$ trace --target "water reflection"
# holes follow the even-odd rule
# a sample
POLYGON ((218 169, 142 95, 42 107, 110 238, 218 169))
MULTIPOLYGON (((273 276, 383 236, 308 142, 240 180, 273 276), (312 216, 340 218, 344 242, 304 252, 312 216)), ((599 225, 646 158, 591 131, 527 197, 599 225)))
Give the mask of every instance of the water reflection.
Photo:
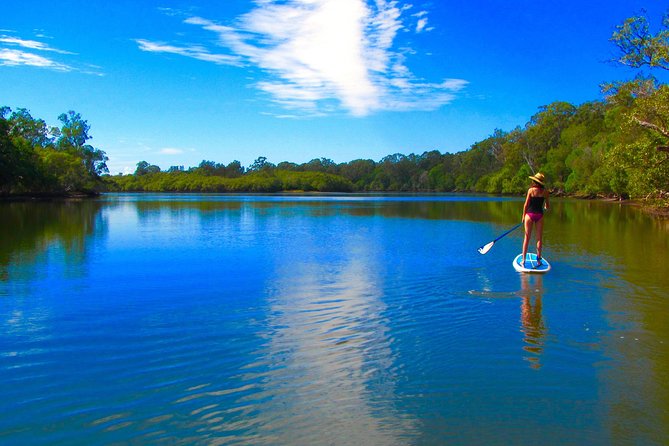
POLYGON ((543 275, 520 274, 520 283, 521 287, 519 293, 521 299, 521 328, 524 335, 523 341, 527 344, 522 348, 528 355, 524 358, 530 363, 530 367, 537 370, 541 368, 541 356, 543 352, 547 330, 544 320, 542 311, 543 279, 543 275))
POLYGON ((0 292, 5 310, 0 316, 4 337, 0 385, 8 413, 0 432, 23 431, 26 437, 46 432, 51 440, 90 434, 92 442, 123 443, 139 436, 147 442, 173 434, 197 442, 255 444, 408 444, 437 438, 432 427, 456 426, 470 443, 511 434, 511 438, 546 440, 558 424, 566 440, 610 437, 623 443, 663 444, 669 424, 669 326, 667 316, 669 239, 666 226, 635 210, 597 202, 554 201, 546 230, 548 256, 557 268, 548 275, 516 275, 507 263, 521 246, 518 232, 482 258, 474 248, 517 220, 519 200, 393 199, 269 197, 154 197, 137 195, 80 202, 0 203, 0 292), (521 434, 503 407, 509 393, 516 395, 507 408, 514 408, 525 425, 521 434), (435 389, 463 389, 469 404, 457 399, 435 396, 435 389), (483 288, 469 293, 487 299, 459 304, 459 294, 470 287, 483 288), (120 426, 117 437, 99 437, 104 426, 120 426), (443 349, 412 340, 436 336, 443 349), (154 438, 146 437, 142 422, 155 427, 154 438), (433 300, 433 287, 450 290, 433 300), (417 251, 398 249, 400 244, 424 247, 417 251), (472 388, 485 388, 479 401, 472 388))
POLYGON ((305 196, 291 195, 208 195, 186 194, 174 195, 164 194, 160 195, 152 194, 141 195, 133 194, 109 194, 104 197, 107 202, 122 203, 132 203, 137 209, 140 216, 149 217, 157 215, 161 212, 182 212, 186 210, 206 213, 224 210, 229 211, 238 211, 243 208, 250 208, 257 215, 284 213, 292 214, 297 208, 315 217, 329 217, 338 215, 396 217, 416 219, 459 220, 507 223, 516 221, 520 199, 513 197, 482 197, 474 195, 441 194, 435 195, 383 195, 379 196, 350 194, 344 195, 309 195, 305 196))
POLYGON ((319 261, 321 242, 314 238, 292 249, 299 249, 301 253, 287 251, 282 254, 297 261, 287 264, 283 261, 278 262, 277 278, 271 304, 273 330, 265 357, 272 359, 274 372, 267 376, 265 388, 273 398, 271 406, 263 407, 261 417, 264 421, 260 429, 264 438, 274 438, 276 444, 404 444, 406 436, 415 428, 415 422, 393 409, 395 369, 389 328, 384 317, 386 308, 378 288, 377 269, 382 265, 376 264, 372 254, 375 250, 368 240, 354 234, 342 234, 340 248, 343 256, 333 263, 319 261), (296 417, 285 417, 285 411, 300 415, 296 417))
POLYGON ((85 275, 84 267, 87 263, 91 241, 105 236, 107 232, 106 216, 101 212, 102 204, 94 200, 51 201, 37 203, 27 202, 0 202, 0 281, 7 282, 11 280, 24 284, 47 273, 38 265, 48 265, 50 255, 63 259, 62 274, 66 277, 81 277, 85 275))

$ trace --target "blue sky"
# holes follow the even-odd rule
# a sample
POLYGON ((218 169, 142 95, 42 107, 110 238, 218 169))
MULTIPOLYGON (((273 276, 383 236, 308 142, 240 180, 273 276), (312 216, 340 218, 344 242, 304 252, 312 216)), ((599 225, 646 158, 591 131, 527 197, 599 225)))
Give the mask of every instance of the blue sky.
POLYGON ((392 153, 453 152, 464 150, 499 129, 508 130, 524 125, 540 106, 559 100, 577 104, 601 98, 599 86, 602 82, 632 78, 635 72, 608 62, 616 54, 609 39, 617 24, 644 9, 656 27, 667 7, 658 1, 616 0, 558 1, 518 0, 496 1, 280 0, 232 1, 62 1, 6 1, 0 17, 0 105, 26 109, 55 126, 59 114, 73 109, 91 124, 92 145, 108 153, 110 173, 131 172, 142 159, 165 169, 173 165, 195 166, 205 159, 227 164, 236 159, 247 167, 260 155, 275 163, 286 161, 300 163, 325 156, 339 163, 361 158, 377 160, 392 153))

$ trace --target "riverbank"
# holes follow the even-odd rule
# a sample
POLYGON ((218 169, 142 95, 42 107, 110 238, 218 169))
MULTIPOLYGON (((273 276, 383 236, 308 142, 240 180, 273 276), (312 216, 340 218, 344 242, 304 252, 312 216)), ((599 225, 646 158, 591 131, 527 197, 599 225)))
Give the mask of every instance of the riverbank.
POLYGON ((24 194, 0 194, 0 202, 15 201, 44 201, 66 199, 81 199, 96 198, 102 195, 98 192, 94 192, 86 193, 79 192, 75 193, 46 193, 24 194))
POLYGON ((622 198, 618 196, 599 195, 568 194, 563 191, 551 191, 551 197, 560 198, 564 198, 582 200, 595 200, 608 203, 636 207, 646 213, 658 218, 669 218, 669 196, 654 199, 636 200, 637 199, 622 198))
POLYGON ((641 207, 643 211, 648 213, 658 218, 669 219, 669 206, 653 207, 641 204, 635 204, 641 207))
MULTIPOLYGON (((664 201, 647 202, 629 199, 611 198, 607 197, 605 198, 596 198, 597 200, 613 204, 636 207, 641 211, 657 218, 669 219, 669 205, 664 201)), ((572 198, 583 199, 582 197, 574 197, 572 198)))

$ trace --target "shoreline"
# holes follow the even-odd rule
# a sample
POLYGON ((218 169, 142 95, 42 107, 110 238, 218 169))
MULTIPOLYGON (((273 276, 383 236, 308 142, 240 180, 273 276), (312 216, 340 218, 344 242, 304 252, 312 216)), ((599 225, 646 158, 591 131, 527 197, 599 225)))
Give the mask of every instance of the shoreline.
MULTIPOLYGON (((590 200, 635 207, 641 211, 659 219, 669 219, 669 206, 656 206, 631 199, 622 199, 611 197, 592 197, 558 193, 552 195, 553 197, 588 201, 590 200)), ((0 202, 41 201, 96 199, 106 193, 119 193, 117 192, 93 192, 91 193, 42 193, 36 194, 0 195, 0 202)), ((349 195, 358 193, 381 194, 390 193, 398 195, 425 194, 481 194, 477 192, 459 192, 415 191, 411 192, 389 191, 340 192, 328 192, 287 190, 272 192, 235 192, 226 194, 235 195, 243 194, 248 195, 278 195, 282 194, 297 195, 305 195, 334 194, 349 195)), ((130 191, 128 193, 146 194, 144 193, 159 194, 176 193, 174 192, 130 191)), ((194 191, 189 193, 218 195, 227 193, 200 192, 194 191)), ((515 195, 501 195, 505 196, 517 196, 515 195)), ((484 194, 488 195, 498 195, 496 194, 484 194)))
MULTIPOLYGON (((602 202, 627 206, 636 207, 641 211, 659 219, 669 219, 669 206, 656 206, 631 199, 626 199, 622 200, 615 198, 602 197, 604 198, 593 198, 593 200, 597 200, 602 202)), ((573 197, 577 199, 584 199, 577 197, 573 197)))
POLYGON ((100 197, 101 193, 97 192, 91 193, 47 193, 25 194, 4 194, 0 195, 0 202, 25 201, 40 201, 63 200, 76 200, 94 198, 100 197))

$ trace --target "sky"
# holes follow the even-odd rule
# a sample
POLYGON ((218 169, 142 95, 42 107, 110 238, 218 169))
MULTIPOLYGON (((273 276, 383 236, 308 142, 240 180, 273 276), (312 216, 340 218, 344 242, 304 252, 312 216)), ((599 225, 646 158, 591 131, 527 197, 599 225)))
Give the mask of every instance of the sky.
POLYGON ((561 100, 577 105, 602 98, 599 86, 604 82, 631 79, 637 72, 610 62, 617 54, 609 39, 618 24, 644 10, 655 28, 668 8, 664 2, 653 0, 480 1, 300 0, 157 1, 153 0, 83 1, 4 1, 0 18, 0 106, 29 109, 32 116, 58 126, 58 115, 74 109, 90 124, 91 145, 106 152, 110 173, 133 173, 139 160, 167 169, 171 166, 195 167, 203 160, 226 164, 236 160, 249 167, 260 156, 275 164, 285 161, 300 163, 323 157, 339 163, 360 159, 379 160, 394 153, 460 152, 500 129, 506 131, 525 125, 542 106, 561 100))

